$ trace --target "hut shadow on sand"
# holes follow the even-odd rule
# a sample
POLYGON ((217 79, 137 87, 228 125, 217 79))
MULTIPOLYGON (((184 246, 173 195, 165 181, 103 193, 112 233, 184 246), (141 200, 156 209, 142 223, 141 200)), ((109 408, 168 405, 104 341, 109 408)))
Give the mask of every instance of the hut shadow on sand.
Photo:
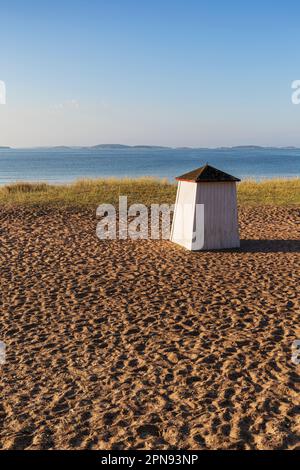
POLYGON ((296 253, 300 253, 300 240, 288 239, 290 240, 276 239, 242 239, 240 242, 240 248, 236 249, 226 250, 223 251, 232 252, 257 253, 289 253, 287 252, 296 253))

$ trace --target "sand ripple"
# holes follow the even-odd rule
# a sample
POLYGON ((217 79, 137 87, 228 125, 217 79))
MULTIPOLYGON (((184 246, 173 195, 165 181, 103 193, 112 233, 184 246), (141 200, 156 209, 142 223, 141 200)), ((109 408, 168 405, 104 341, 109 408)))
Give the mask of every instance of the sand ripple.
POLYGON ((86 210, 69 210, 5 209, 1 208, 1 310, 0 339, 7 344, 7 363, 0 367, 0 447, 7 449, 91 448, 96 449, 255 449, 300 448, 300 421, 299 368, 291 363, 291 343, 299 337, 299 209, 253 208, 240 210, 242 250, 229 252, 190 253, 168 242, 154 241, 101 242, 95 237, 95 214, 86 210))

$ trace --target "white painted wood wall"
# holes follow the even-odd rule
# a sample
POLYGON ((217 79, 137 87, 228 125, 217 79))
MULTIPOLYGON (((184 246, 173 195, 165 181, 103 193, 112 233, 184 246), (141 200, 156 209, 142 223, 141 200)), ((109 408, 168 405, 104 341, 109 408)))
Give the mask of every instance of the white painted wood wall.
POLYGON ((193 240, 193 233, 196 228, 195 212, 196 204, 204 204, 204 243, 201 249, 205 250, 235 248, 240 246, 237 203, 236 182, 203 182, 199 183, 183 181, 179 181, 178 186, 170 240, 190 250, 195 250, 195 244, 193 240), (194 207, 194 210, 181 211, 179 206, 184 207, 194 207))
POLYGON ((170 240, 180 245, 181 245, 187 249, 192 250, 193 239, 194 223, 195 223, 194 210, 190 211, 187 210, 188 206, 195 207, 197 192, 197 183, 183 181, 179 181, 178 185, 175 205, 170 240))

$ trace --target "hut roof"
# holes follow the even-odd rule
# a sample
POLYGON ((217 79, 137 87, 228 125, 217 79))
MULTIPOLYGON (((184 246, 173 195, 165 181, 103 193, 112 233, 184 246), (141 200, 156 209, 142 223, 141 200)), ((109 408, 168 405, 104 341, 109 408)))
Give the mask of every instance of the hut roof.
POLYGON ((211 166, 207 164, 204 166, 199 168, 192 171, 181 176, 176 177, 176 180, 182 181, 197 182, 237 182, 241 180, 211 166))

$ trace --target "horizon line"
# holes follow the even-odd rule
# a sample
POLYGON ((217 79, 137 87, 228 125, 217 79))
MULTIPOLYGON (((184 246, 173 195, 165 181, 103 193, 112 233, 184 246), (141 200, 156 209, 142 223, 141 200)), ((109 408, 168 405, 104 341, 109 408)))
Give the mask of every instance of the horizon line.
POLYGON ((201 149, 206 150, 239 149, 293 149, 298 150, 300 147, 292 145, 284 145, 280 146, 276 145, 268 145, 246 144, 233 145, 207 146, 191 146, 187 145, 179 146, 173 146, 154 144, 134 144, 102 143, 104 144, 86 145, 45 145, 23 146, 18 146, 0 145, 0 150, 19 150, 26 149, 30 150, 35 149, 82 149, 86 148, 87 149, 103 149, 111 147, 116 149, 129 148, 145 148, 170 149, 174 150, 178 149, 201 150, 201 149))

